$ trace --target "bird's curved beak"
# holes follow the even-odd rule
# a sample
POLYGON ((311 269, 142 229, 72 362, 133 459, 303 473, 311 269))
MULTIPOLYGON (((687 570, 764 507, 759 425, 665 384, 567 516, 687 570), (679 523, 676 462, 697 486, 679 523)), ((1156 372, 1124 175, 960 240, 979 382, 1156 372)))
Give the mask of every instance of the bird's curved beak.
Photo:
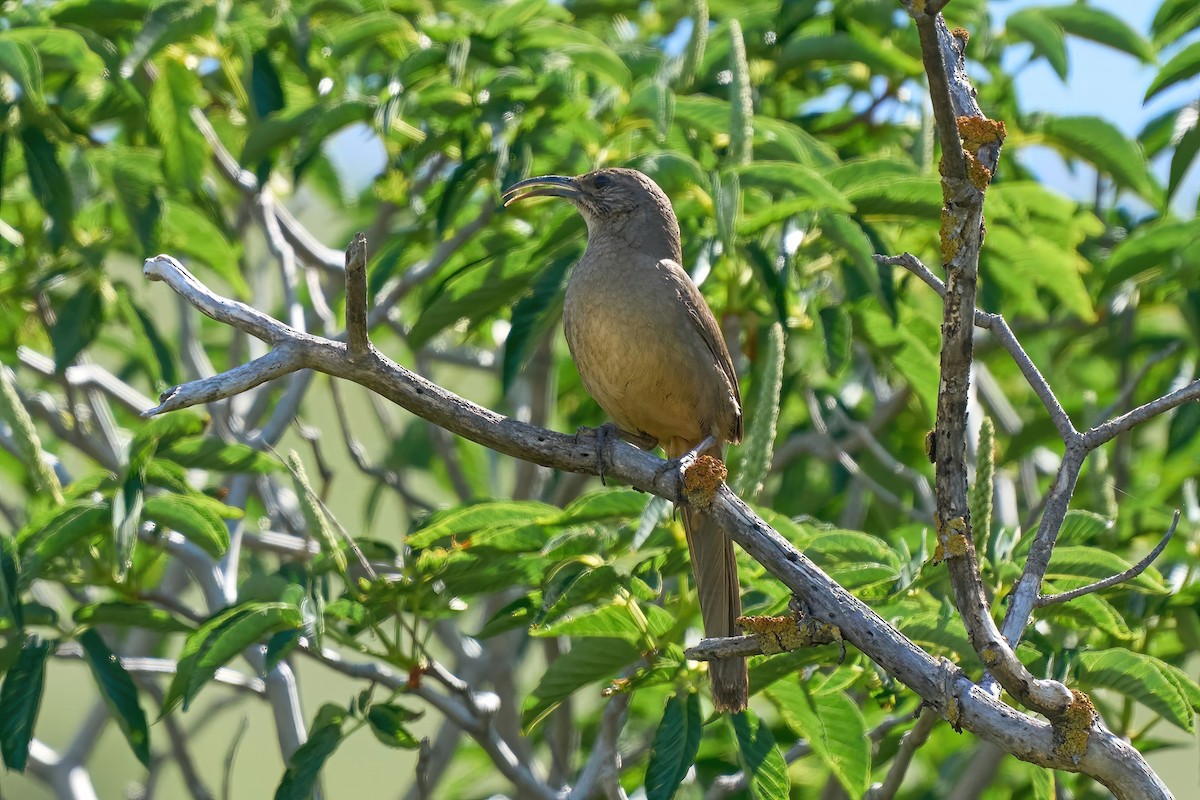
POLYGON ((581 196, 580 188, 575 178, 567 176, 549 175, 525 179, 511 186, 504 192, 502 197, 506 206, 518 201, 534 197, 562 197, 572 201, 579 200, 581 196))

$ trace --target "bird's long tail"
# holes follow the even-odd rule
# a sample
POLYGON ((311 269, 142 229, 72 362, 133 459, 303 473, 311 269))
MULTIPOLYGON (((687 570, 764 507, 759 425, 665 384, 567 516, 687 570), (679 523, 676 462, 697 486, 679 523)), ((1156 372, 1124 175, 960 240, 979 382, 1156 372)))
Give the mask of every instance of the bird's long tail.
MULTIPOLYGON (((741 599, 733 542, 709 516, 683 506, 682 517, 700 604, 705 637, 723 637, 740 635, 736 621, 741 614, 741 599)), ((715 705, 718 711, 735 713, 746 709, 748 698, 748 673, 746 660, 742 658, 727 658, 709 661, 709 672, 715 705)), ((675 439, 666 448, 668 457, 674 459, 686 454, 688 447, 675 439)), ((720 458, 720 452, 714 448, 706 454, 720 458)))

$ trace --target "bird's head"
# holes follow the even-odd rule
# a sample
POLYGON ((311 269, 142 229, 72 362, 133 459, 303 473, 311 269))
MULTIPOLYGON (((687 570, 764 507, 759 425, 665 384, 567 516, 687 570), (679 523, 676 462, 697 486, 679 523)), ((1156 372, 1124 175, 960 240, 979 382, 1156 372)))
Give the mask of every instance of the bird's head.
POLYGON ((637 170, 625 168, 605 168, 574 177, 550 175, 523 180, 508 188, 503 195, 505 207, 520 200, 536 197, 561 197, 570 201, 583 216, 591 237, 602 231, 620 234, 659 229, 678 240, 678 224, 669 200, 663 191, 651 178, 637 170))

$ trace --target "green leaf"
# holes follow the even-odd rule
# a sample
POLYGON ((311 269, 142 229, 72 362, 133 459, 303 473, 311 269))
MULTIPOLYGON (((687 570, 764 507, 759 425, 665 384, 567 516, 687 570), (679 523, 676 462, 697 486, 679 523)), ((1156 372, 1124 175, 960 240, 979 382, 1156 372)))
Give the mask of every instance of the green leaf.
POLYGON ((284 775, 274 795, 275 800, 308 800, 311 796, 321 769, 343 740, 342 726, 346 718, 346 710, 333 704, 325 704, 319 711, 310 730, 307 741, 292 754, 284 775))
POLYGON ((170 633, 187 633, 193 630, 192 626, 177 619, 168 612, 145 603, 140 603, 121 601, 111 601, 78 607, 72 615, 75 624, 87 626, 112 625, 126 627, 134 627, 170 633))
POLYGON ((408 338, 411 346, 419 348, 445 329, 463 319, 475 322, 500 309, 527 290, 536 272, 542 268, 542 263, 533 256, 534 246, 526 246, 493 253, 464 269, 449 279, 437 289, 412 328, 408 338))
POLYGON ((250 602, 226 610, 209 619, 188 636, 179 657, 176 673, 164 698, 160 716, 164 716, 182 703, 185 711, 199 691, 215 674, 217 670, 246 648, 265 639, 278 631, 299 628, 303 623, 302 615, 294 605, 282 602, 250 602))
POLYGON ((1134 699, 1158 713, 1177 726, 1189 732, 1194 732, 1194 710, 1176 677, 1165 663, 1155 657, 1118 648, 1098 651, 1083 652, 1078 655, 1079 678, 1088 685, 1111 689, 1134 699))
POLYGON ((781 681, 768 689, 768 695, 779 709, 781 716, 794 733, 808 741, 814 752, 830 770, 851 797, 863 797, 870 783, 871 748, 864 717, 856 704, 842 692, 811 695, 806 687, 795 681, 781 681))
POLYGON ((352 123, 370 121, 375 111, 374 104, 364 99, 348 99, 329 102, 322 102, 289 112, 280 111, 258 122, 251 130, 246 140, 239 161, 246 164, 257 163, 293 140, 298 138, 296 161, 302 161, 307 153, 316 148, 331 134, 352 123))
POLYGON ((1155 96, 1170 87, 1194 77, 1200 73, 1200 42, 1193 42, 1170 59, 1158 72, 1145 94, 1144 102, 1148 102, 1155 96))
POLYGON ((1179 138, 1172 156, 1166 200, 1169 203, 1176 193, 1189 169, 1195 161, 1197 154, 1200 150, 1200 124, 1194 124, 1179 138))
POLYGON ((1062 28, 1055 24, 1040 8, 1027 8, 1010 14, 1005 20, 1006 31, 1011 35, 1029 42, 1033 47, 1035 55, 1045 58, 1060 78, 1065 81, 1068 74, 1068 64, 1066 44, 1062 28))
POLYGON ((23 98, 39 109, 44 108, 46 104, 43 94, 43 82, 42 67, 36 49, 29 43, 11 38, 8 31, 0 34, 0 72, 8 74, 20 88, 23 98))
POLYGON ((761 160, 735 168, 743 187, 756 187, 777 191, 781 190, 791 192, 813 199, 818 207, 832 211, 852 212, 854 208, 846 196, 815 169, 799 163, 761 160))
POLYGON ((60 164, 56 145, 50 142, 39 128, 29 125, 21 128, 19 135, 22 145, 27 173, 34 196, 52 221, 51 241, 56 247, 64 245, 68 241, 70 228, 74 213, 73 194, 70 180, 60 164))
POLYGON ((287 457, 287 464, 293 479, 293 487, 298 497, 309 535, 318 539, 327 557, 331 558, 340 574, 345 576, 347 567, 346 555, 336 533, 307 477, 302 461, 296 450, 289 450, 287 457))
POLYGON ((881 176, 875 180, 846 191, 846 195, 860 215, 904 220, 919 219, 935 220, 940 217, 942 202, 938 180, 927 177, 898 177, 888 178, 881 176))
POLYGON ((667 699, 662 719, 654 735, 644 782, 647 800, 670 800, 694 762, 699 749, 703 724, 699 695, 689 691, 680 691, 667 699))
MULTIPOLYGON (((1110 603, 1097 593, 1092 593, 1081 596, 1064 603, 1055 604, 1039 612, 1048 620, 1065 618, 1067 625, 1083 632, 1096 630, 1120 640, 1129 640, 1133 635, 1121 614, 1110 603)), ((1090 582, 1083 579, 1068 581, 1057 584, 1047 581, 1043 587, 1043 594, 1050 595, 1085 585, 1090 582)))
POLYGON ((806 546, 822 564, 840 562, 855 563, 878 563, 899 569, 902 559, 883 540, 862 532, 834 529, 814 531, 806 546))
POLYGON ((140 24, 138 35, 125 59, 120 63, 121 76, 129 79, 144 61, 172 42, 183 42, 211 29, 216 19, 216 6, 203 0, 169 0, 155 6, 140 24))
POLYGON ((23 631, 24 623, 20 598, 20 587, 21 581, 19 569, 20 564, 19 555, 15 538, 6 532, 0 532, 0 614, 11 619, 18 632, 23 631))
POLYGON ((0 747, 5 765, 8 769, 23 772, 27 763, 29 747, 43 692, 46 661, 51 651, 51 644, 32 635, 24 641, 17 661, 8 671, 0 688, 0 707, 5 711, 0 717, 0 747))
MULTIPOLYGON (((1053 552, 1046 575, 1049 580, 1057 577, 1103 579, 1130 569, 1132 565, 1120 556, 1101 548, 1080 546, 1057 546, 1053 552)), ((1136 588, 1145 592, 1157 594, 1169 594, 1170 590, 1163 584, 1161 575, 1152 565, 1136 577, 1111 589, 1136 588)))
POLYGON ((544 524, 557 527, 616 519, 627 520, 640 515, 645 505, 646 495, 640 491, 629 489, 601 489, 581 496, 565 507, 560 514, 541 520, 544 524))
POLYGON ((72 364, 78 355, 96 339, 104 322, 105 313, 103 298, 99 287, 88 280, 57 310, 57 320, 49 332, 55 355, 55 370, 61 374, 72 364))
POLYGON ((845 308, 839 304, 822 307, 818 312, 822 327, 826 368, 830 376, 838 376, 849 361, 851 353, 852 337, 852 320, 845 308))
POLYGON ((235 294, 241 297, 249 297, 250 290, 241 273, 238 247, 232 245, 223 230, 189 204, 164 200, 159 235, 162 245, 178 256, 189 256, 198 260, 210 268, 231 287, 235 294))
POLYGON ((785 800, 789 797, 790 783, 786 763, 765 722, 757 717, 752 711, 747 710, 729 717, 733 729, 740 762, 744 773, 748 779, 751 796, 757 800, 785 800))
POLYGON ((1119 17, 1094 6, 1077 4, 1038 8, 1043 15, 1059 25, 1067 33, 1096 42, 1129 54, 1147 64, 1154 63, 1157 59, 1154 48, 1119 17))
POLYGON ((150 767, 150 749, 149 734, 145 716, 138 702, 137 689, 132 679, 121 664, 120 660, 107 646, 98 632, 88 629, 77 637, 83 649, 85 658, 107 706, 138 760, 146 767, 150 767))
POLYGON ((164 493, 146 498, 142 517, 177 531, 214 558, 220 558, 229 548, 229 531, 223 519, 239 519, 243 511, 225 505, 214 499, 199 493, 184 494, 164 493))
POLYGON ((494 501, 461 507, 434 515, 422 529, 408 535, 405 544, 415 549, 427 547, 445 538, 463 539, 478 531, 499 527, 530 523, 547 516, 557 515, 559 509, 544 503, 529 501, 494 501))
POLYGON ((790 38, 784 46, 779 58, 779 69, 807 68, 811 62, 841 61, 854 61, 862 63, 881 73, 898 73, 902 76, 913 77, 921 73, 921 65, 919 61, 898 48, 891 46, 889 41, 864 30, 860 35, 839 32, 815 35, 800 35, 790 38))
POLYGON ((367 714, 367 720, 374 735, 382 743, 390 747, 401 749, 417 749, 420 745, 419 741, 403 724, 421 716, 398 705, 384 704, 382 705, 372 705, 367 714))
POLYGON ((738 453, 737 473, 733 486, 735 492, 749 500, 756 498, 761 491, 772 461, 780 409, 786 342, 783 326, 776 321, 767 329, 763 351, 759 360, 762 366, 756 379, 752 412, 749 416, 750 424, 738 453))
POLYGON ((544 627, 535 627, 530 631, 531 635, 539 637, 570 636, 582 638, 617 638, 636 645, 646 642, 647 636, 662 636, 673 626, 674 620, 668 613, 665 617, 655 614, 649 619, 646 614, 653 614, 652 609, 662 610, 652 606, 643 609, 632 599, 615 601, 601 607, 577 614, 565 616, 544 627))
POLYGON ((149 101, 149 123, 162 149, 163 170, 168 182, 185 188, 194 193, 199 191, 202 177, 210 155, 208 144, 191 118, 192 110, 201 104, 199 77, 179 60, 171 58, 159 62, 159 74, 151 89, 149 101))
POLYGON ((55 509, 52 517, 39 527, 27 528, 18 537, 18 543, 25 555, 21 567, 21 580, 23 584, 40 576, 41 565, 63 554, 80 541, 105 530, 110 518, 110 510, 108 502, 76 501, 55 509))
POLYGON ((1106 265, 1107 272, 1101 292, 1105 293, 1126 280, 1136 280, 1141 284, 1172 276, 1185 268, 1184 254, 1200 243, 1200 219, 1181 222, 1160 220, 1140 227, 1130 236, 1119 243, 1113 248, 1106 265))
POLYGON ((247 473, 264 474, 281 470, 282 466, 273 456, 241 443, 227 443, 214 436, 182 438, 159 450, 158 456, 187 468, 211 470, 230 473, 247 473))
POLYGON ((514 46, 533 52, 550 53, 568 59, 580 74, 590 76, 616 87, 628 90, 633 82, 630 71, 611 46, 593 34, 581 28, 550 21, 539 21, 524 26, 520 29, 514 46))
POLYGON ((502 391, 507 394, 519 372, 528 361, 536 344, 551 330, 561 314, 567 271, 576 258, 573 252, 568 256, 557 258, 534 280, 531 293, 520 299, 513 308, 510 320, 510 329, 505 339, 502 372, 502 391))
MULTIPOLYGON (((1032 128, 1061 150, 1065 158, 1080 158, 1092 164, 1102 173, 1108 175, 1119 185, 1135 192, 1151 203, 1158 204, 1162 192, 1150 176, 1144 155, 1137 143, 1129 139, 1111 123, 1101 118, 1088 116, 1070 117, 1045 116, 1032 128)), ((1086 8, 1081 5, 1062 8, 1086 8)))
POLYGON ((258 49, 253 53, 251 75, 251 96, 255 116, 260 119, 285 107, 285 95, 279 76, 272 63, 268 49, 258 49))
POLYGON ((1200 26, 1200 7, 1192 0, 1163 0, 1158 7, 1151 25, 1151 30, 1156 44, 1162 46, 1175 42, 1188 33, 1200 26))
POLYGON ((641 655, 637 647, 622 639, 608 638, 589 638, 574 642, 570 651, 553 661, 541 678, 537 686, 527 699, 522 712, 522 724, 527 731, 536 726, 567 697, 583 686, 613 676, 622 668, 631 663, 641 655))

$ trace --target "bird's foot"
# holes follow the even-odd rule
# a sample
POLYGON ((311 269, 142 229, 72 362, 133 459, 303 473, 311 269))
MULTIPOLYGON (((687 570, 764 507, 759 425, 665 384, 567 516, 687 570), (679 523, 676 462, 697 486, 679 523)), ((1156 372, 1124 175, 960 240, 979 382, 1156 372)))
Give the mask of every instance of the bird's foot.
POLYGON ((656 470, 653 483, 657 487, 660 480, 666 475, 673 472, 677 474, 675 504, 679 505, 684 499, 684 476, 687 471, 696 461, 700 455, 718 443, 714 436, 709 435, 696 446, 677 458, 666 461, 656 470))
POLYGON ((596 469, 602 485, 606 486, 606 464, 605 460, 612 438, 619 437, 620 431, 614 423, 609 422, 594 428, 586 426, 580 426, 577 430, 575 436, 578 443, 581 436, 590 435, 595 439, 596 461, 596 469))

